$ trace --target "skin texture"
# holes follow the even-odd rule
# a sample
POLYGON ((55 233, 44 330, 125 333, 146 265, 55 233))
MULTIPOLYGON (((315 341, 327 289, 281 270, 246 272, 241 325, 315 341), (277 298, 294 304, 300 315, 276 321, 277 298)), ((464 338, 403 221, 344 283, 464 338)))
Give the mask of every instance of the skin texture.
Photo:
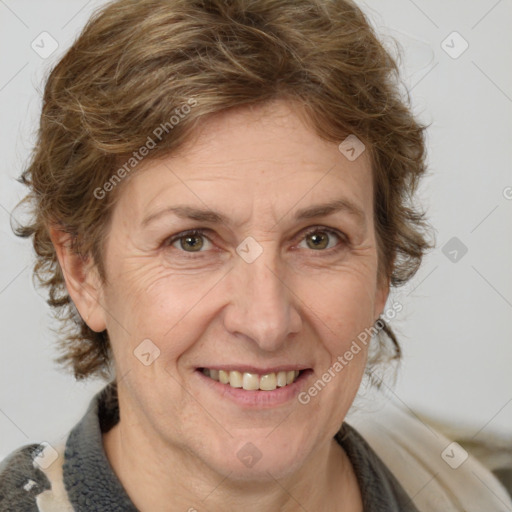
POLYGON ((365 152, 352 163, 338 149, 338 145, 321 139, 299 116, 295 104, 281 99, 263 107, 222 112, 205 121, 190 144, 161 161, 148 161, 123 184, 105 245, 107 283, 101 284, 93 263, 80 260, 68 251, 65 236, 54 230, 52 235, 70 294, 81 315, 95 331, 107 329, 112 343, 119 386, 121 422, 103 437, 106 454, 127 492, 140 510, 232 510, 235 506, 245 511, 333 510, 362 511, 361 495, 348 457, 332 438, 342 423, 361 382, 367 355, 364 349, 305 406, 295 398, 279 406, 248 409, 211 390, 195 368, 239 364, 267 367, 295 363, 313 370, 300 390, 307 390, 346 351, 359 333, 373 324, 383 310, 388 293, 388 282, 377 280, 377 250, 373 220, 371 168, 365 152), (229 223, 214 224, 164 215, 144 226, 141 220, 177 203, 224 213, 229 223), (349 199, 363 211, 362 223, 345 211, 300 221, 293 219, 297 210, 341 198, 349 199), (150 339, 160 350, 159 358, 146 367, 133 353, 143 339, 150 339), (264 251, 253 263, 247 263, 235 250, 250 235, 264 251), (257 448, 262 457, 253 467, 246 467, 236 455, 249 441, 257 448), (169 240, 172 236, 193 228, 206 228, 205 236, 191 241, 201 249, 195 252, 183 239, 169 240), (326 228, 340 231, 340 237, 324 232, 326 228), (317 226, 316 236, 305 232, 317 226))

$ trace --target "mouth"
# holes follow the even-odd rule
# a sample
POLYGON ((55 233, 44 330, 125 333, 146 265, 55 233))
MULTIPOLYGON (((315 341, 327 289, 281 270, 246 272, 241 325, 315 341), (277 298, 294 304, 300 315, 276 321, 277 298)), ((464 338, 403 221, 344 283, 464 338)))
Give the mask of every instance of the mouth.
POLYGON ((204 368, 197 368, 201 373, 210 379, 235 389, 242 389, 246 391, 273 391, 279 388, 285 388, 294 384, 307 370, 291 369, 287 370, 258 372, 254 371, 248 371, 224 369, 204 368))
MULTIPOLYGON (((313 369, 305 366, 291 365, 286 365, 275 367, 259 368, 247 365, 220 366, 213 367, 196 367, 194 372, 198 386, 214 400, 220 400, 219 404, 234 404, 238 410, 262 410, 277 407, 291 406, 297 403, 296 398, 299 393, 309 385, 314 376, 313 369)), ((229 415, 234 409, 227 409, 229 415)))

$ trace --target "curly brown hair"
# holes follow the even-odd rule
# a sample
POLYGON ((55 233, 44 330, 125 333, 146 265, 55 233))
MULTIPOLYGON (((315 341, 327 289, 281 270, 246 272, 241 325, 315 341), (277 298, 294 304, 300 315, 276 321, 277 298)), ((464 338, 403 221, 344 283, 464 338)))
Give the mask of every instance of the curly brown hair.
MULTIPOLYGON (((45 86, 38 138, 31 160, 19 179, 31 190, 22 203, 30 205, 31 221, 15 230, 19 236, 32 238, 37 257, 33 274, 49 292, 48 303, 61 323, 59 363, 71 367, 77 380, 96 374, 106 376, 113 360, 107 332, 93 332, 78 314, 67 292, 63 276, 48 230, 52 225, 71 235, 75 253, 92 258, 105 282, 102 248, 112 210, 123 186, 117 182, 130 171, 124 164, 159 133, 159 142, 148 151, 147 160, 169 155, 191 138, 199 121, 208 115, 230 108, 260 104, 280 98, 297 102, 319 137, 338 143, 351 133, 364 143, 371 158, 374 186, 374 211, 379 260, 379 276, 385 276, 393 287, 403 285, 415 274, 427 249, 432 247, 426 237, 425 214, 413 206, 412 199, 420 178, 426 173, 425 126, 419 123, 409 110, 410 98, 400 92, 399 70, 394 58, 385 50, 362 11, 349 0, 119 0, 107 4, 91 16, 83 31, 50 73, 45 86)), ((394 343, 394 358, 400 357, 400 347, 391 328, 384 321, 383 330, 394 343)))

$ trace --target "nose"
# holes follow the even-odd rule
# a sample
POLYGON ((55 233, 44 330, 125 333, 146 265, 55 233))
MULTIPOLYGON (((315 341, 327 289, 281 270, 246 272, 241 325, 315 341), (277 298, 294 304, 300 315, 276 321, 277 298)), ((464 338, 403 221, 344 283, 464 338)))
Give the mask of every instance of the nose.
POLYGON ((262 350, 272 352, 277 350, 288 341, 291 335, 300 331, 302 323, 301 317, 296 306, 299 301, 293 293, 291 283, 287 281, 283 266, 277 260, 270 248, 266 247, 258 258, 250 264, 242 258, 238 258, 229 276, 230 283, 229 304, 224 310, 224 326, 231 334, 247 338, 258 345, 262 350))

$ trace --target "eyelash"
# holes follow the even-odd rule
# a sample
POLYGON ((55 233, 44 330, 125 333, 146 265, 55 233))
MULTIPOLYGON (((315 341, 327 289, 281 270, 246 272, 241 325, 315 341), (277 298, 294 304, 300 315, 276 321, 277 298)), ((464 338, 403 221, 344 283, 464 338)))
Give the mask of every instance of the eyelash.
MULTIPOLYGON (((322 226, 314 226, 302 234, 301 240, 306 238, 310 234, 321 232, 336 236, 340 239, 341 243, 329 249, 325 249, 316 251, 311 249, 312 252, 322 252, 330 255, 336 253, 344 248, 344 246, 349 245, 348 237, 343 233, 335 229, 322 226)), ((175 242, 188 236, 200 236, 206 238, 212 243, 213 243, 206 234, 212 230, 200 228, 199 229, 195 229, 184 231, 167 238, 163 242, 165 246, 172 246, 175 242)), ((200 254, 206 251, 189 252, 178 248, 178 250, 188 256, 185 257, 198 257, 193 254, 200 254)))

